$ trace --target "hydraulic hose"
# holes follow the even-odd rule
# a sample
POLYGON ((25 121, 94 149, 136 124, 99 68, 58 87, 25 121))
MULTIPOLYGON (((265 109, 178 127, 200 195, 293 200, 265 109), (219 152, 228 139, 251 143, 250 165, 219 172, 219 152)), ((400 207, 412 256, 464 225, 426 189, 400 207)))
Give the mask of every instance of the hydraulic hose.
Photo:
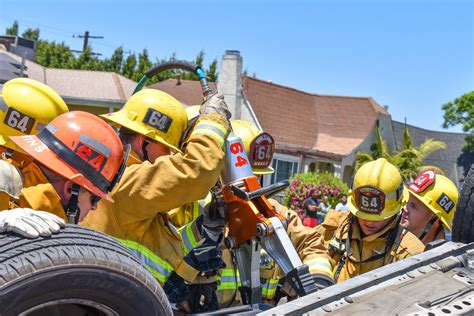
POLYGON ((164 71, 172 69, 180 69, 193 72, 197 75, 200 81, 203 92, 205 98, 214 93, 213 92, 209 85, 206 77, 206 73, 202 69, 202 67, 194 63, 182 60, 172 61, 166 62, 159 64, 154 67, 147 70, 144 75, 139 81, 133 93, 134 94, 142 89, 150 78, 164 71))

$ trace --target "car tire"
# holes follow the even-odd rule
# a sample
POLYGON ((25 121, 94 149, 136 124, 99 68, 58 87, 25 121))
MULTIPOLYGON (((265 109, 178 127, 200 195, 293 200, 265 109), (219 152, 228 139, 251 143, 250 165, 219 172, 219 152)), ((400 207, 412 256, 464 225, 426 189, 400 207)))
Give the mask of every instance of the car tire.
POLYGON ((36 239, 29 239, 12 233, 0 234, 0 314, 5 316, 14 315, 110 315, 172 315, 171 307, 159 283, 138 259, 116 240, 102 233, 74 225, 67 225, 61 232, 50 237, 40 237, 36 239))
POLYGON ((474 165, 472 165, 466 177, 461 189, 460 196, 458 201, 456 210, 453 221, 452 234, 452 240, 456 242, 469 243, 474 241, 474 165))

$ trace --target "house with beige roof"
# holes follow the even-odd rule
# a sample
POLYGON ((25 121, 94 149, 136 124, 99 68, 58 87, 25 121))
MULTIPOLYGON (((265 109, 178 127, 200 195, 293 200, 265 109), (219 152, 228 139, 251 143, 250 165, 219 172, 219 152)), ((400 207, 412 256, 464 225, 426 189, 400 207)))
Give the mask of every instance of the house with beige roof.
MULTIPOLYGON (((324 171, 333 173, 347 183, 351 182, 354 173, 355 153, 360 150, 369 152, 374 140, 375 122, 379 120, 382 136, 392 150, 399 142, 400 124, 392 121, 387 110, 370 97, 333 96, 307 92, 246 76, 242 73, 242 57, 238 51, 227 51, 223 57, 217 83, 210 83, 212 88, 224 94, 234 119, 243 119, 251 121, 261 129, 270 133, 276 140, 276 152, 272 163, 276 174, 263 177, 264 185, 287 179, 297 172, 324 171)), ((16 77, 28 77, 49 85, 61 95, 71 110, 81 110, 99 114, 115 111, 122 107, 135 88, 135 82, 121 75, 111 72, 46 68, 30 60, 34 45, 18 38, 0 37, 0 89, 3 82, 16 77)), ((421 142, 431 134, 440 139, 447 139, 450 148, 439 152, 433 164, 445 169, 454 183, 459 183, 469 166, 474 160, 472 153, 462 152, 463 135, 447 135, 447 133, 426 131, 415 127, 409 127, 417 142, 421 142)), ((203 98, 199 81, 182 80, 178 78, 166 80, 149 86, 169 93, 174 96, 184 105, 200 104, 203 98)))
POLYGON ((118 110, 123 106, 127 98, 131 95, 136 84, 134 81, 114 72, 47 68, 8 50, 8 42, 2 44, 0 40, 0 85, 6 81, 15 77, 27 77, 44 83, 51 87, 60 94, 68 106, 70 110, 81 110, 90 112, 96 114, 102 114, 118 110))

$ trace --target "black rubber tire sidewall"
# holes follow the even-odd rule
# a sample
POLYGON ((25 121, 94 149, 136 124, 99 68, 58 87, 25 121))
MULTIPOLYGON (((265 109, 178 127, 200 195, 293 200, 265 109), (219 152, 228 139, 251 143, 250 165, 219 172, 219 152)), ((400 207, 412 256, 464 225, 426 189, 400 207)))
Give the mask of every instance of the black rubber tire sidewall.
POLYGON ((121 315, 172 315, 171 307, 159 283, 136 256, 121 244, 111 237, 102 233, 74 225, 68 225, 61 232, 50 237, 42 237, 35 239, 28 239, 12 233, 0 234, 0 315, 16 315, 29 309, 48 302, 69 299, 81 299, 102 304, 121 315))
POLYGON ((462 186, 453 221, 452 234, 452 240, 456 242, 469 243, 474 241, 474 165, 472 165, 468 173, 462 186))
POLYGON ((139 282, 134 282, 128 277, 117 272, 95 267, 75 266, 77 267, 62 267, 41 272, 18 281, 0 291, 0 297, 1 315, 16 315, 38 305, 60 299, 79 298, 102 304, 122 315, 166 315, 165 311, 161 305, 156 303, 154 295, 150 292, 139 282), (65 290, 64 284, 68 284, 69 290, 65 290))

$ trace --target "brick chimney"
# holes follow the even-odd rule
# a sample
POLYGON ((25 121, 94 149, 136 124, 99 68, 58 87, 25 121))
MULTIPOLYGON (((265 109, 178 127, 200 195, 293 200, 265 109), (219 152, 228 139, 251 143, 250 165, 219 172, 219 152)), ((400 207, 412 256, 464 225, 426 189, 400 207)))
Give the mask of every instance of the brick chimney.
POLYGON ((232 119, 241 119, 242 117, 242 58, 239 50, 226 50, 222 58, 221 67, 218 75, 217 86, 219 92, 224 94, 226 102, 232 114, 232 119))

